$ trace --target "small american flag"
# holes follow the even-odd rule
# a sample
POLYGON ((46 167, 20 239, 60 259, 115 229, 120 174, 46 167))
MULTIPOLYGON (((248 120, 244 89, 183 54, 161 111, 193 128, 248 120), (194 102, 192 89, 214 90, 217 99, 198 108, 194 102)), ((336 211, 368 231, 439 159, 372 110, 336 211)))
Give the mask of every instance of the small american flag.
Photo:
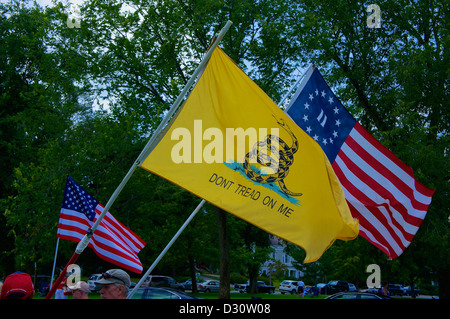
POLYGON ((289 116, 323 148, 343 188, 347 202, 351 210, 353 217, 359 219, 360 235, 387 254, 392 259, 398 257, 409 245, 419 228, 426 215, 434 190, 428 189, 415 179, 412 169, 401 161, 362 127, 343 106, 330 89, 316 67, 311 67, 297 90, 286 111, 289 116))
MULTIPOLYGON (((109 262, 131 271, 138 273, 142 273, 142 265, 137 255, 146 243, 133 232, 118 221, 108 212, 107 212, 96 229, 88 245, 92 248, 99 257, 109 262)), ((103 206, 79 185, 68 175, 64 193, 57 234, 57 238, 78 242, 84 237, 89 228, 91 228, 103 210, 103 206)))

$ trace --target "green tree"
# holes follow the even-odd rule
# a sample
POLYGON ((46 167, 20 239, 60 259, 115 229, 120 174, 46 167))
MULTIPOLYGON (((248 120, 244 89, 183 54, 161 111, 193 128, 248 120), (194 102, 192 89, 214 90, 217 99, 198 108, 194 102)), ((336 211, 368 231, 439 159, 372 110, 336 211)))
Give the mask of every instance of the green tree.
MULTIPOLYGON (((296 66, 291 62, 295 52, 290 46, 289 38, 292 34, 286 34, 287 28, 285 11, 288 7, 286 3, 279 1, 227 1, 223 2, 211 1, 168 1, 159 2, 147 1, 88 1, 82 8, 82 28, 76 32, 64 30, 66 36, 71 38, 66 43, 89 63, 90 78, 102 91, 103 96, 115 102, 109 106, 109 110, 117 117, 130 116, 137 120, 142 135, 146 136, 157 126, 163 113, 179 93, 211 41, 212 36, 225 24, 226 20, 232 19, 234 28, 226 36, 222 43, 231 57, 245 69, 249 70, 258 83, 278 98, 285 87, 285 81, 296 66)), ((64 15, 62 4, 58 10, 61 19, 64 15)))
MULTIPOLYGON (((230 19, 234 24, 221 43, 225 51, 276 102, 285 94, 294 81, 302 64, 316 61, 337 94, 353 115, 385 145, 415 170, 416 177, 427 186, 437 189, 428 214, 410 247, 395 262, 385 261, 385 256, 365 240, 337 243, 327 251, 320 261, 322 274, 339 274, 362 280, 361 266, 378 262, 392 278, 414 277, 439 279, 442 298, 448 296, 450 266, 448 217, 450 213, 445 202, 448 191, 448 162, 448 52, 448 4, 443 1, 379 1, 382 27, 374 30, 367 27, 366 3, 359 1, 304 0, 287 2, 279 0, 166 0, 160 1, 138 0, 88 0, 81 8, 81 28, 68 28, 68 6, 60 2, 46 9, 16 1, 0 5, 0 60, 0 152, 2 169, 0 174, 1 236, 1 265, 8 265, 0 271, 9 272, 20 266, 29 269, 34 261, 50 264, 65 177, 68 173, 103 203, 107 201, 185 84, 208 47, 214 34, 230 19)), ((138 170, 122 192, 111 210, 114 215, 150 243, 139 255, 144 263, 150 265, 199 200, 172 184, 144 171, 138 170)), ((177 273, 184 267, 192 269, 193 260, 212 263, 219 257, 217 236, 209 230, 216 220, 208 209, 170 251, 158 270, 177 273)), ((251 244, 240 231, 248 226, 232 217, 227 220, 230 229, 231 267, 239 267, 251 244)), ((61 253, 69 255, 73 249, 72 243, 65 243, 61 253)), ((86 267, 94 267, 98 261, 86 261, 86 267)))
POLYGON ((244 260, 249 278, 250 286, 250 293, 256 293, 257 279, 259 275, 259 270, 264 263, 269 258, 269 254, 274 250, 270 246, 269 234, 262 230, 246 222, 240 235, 242 239, 242 246, 240 246, 241 256, 244 260))
POLYGON ((1 221, 2 226, 1 239, 2 245, 1 264, 6 266, 1 271, 6 273, 18 268, 29 270, 32 261, 40 261, 45 254, 49 235, 41 231, 49 226, 44 216, 52 211, 50 203, 54 198, 51 191, 56 183, 54 171, 59 168, 42 167, 38 160, 46 154, 48 146, 61 141, 67 129, 71 127, 73 119, 86 111, 86 106, 77 100, 83 96, 83 90, 74 83, 82 76, 83 62, 75 59, 68 60, 64 50, 53 50, 49 36, 54 28, 47 16, 37 7, 27 7, 23 2, 12 1, 7 4, 0 4, 1 53, 0 80, 1 89, 0 102, 1 117, 0 124, 0 152, 1 156, 0 191, 2 216, 1 221), (26 171, 29 168, 37 173, 30 177, 26 171), (41 198, 47 198, 45 204, 41 198))
MULTIPOLYGON (((404 162, 415 170, 416 178, 429 187, 437 189, 423 224, 410 247, 398 259, 404 272, 410 273, 423 270, 440 274, 440 293, 443 298, 449 294, 449 249, 448 206, 444 202, 448 189, 448 179, 445 173, 448 169, 447 151, 448 147, 448 62, 448 23, 445 18, 448 13, 448 3, 440 1, 378 1, 381 11, 381 29, 371 29, 367 27, 366 3, 361 1, 343 2, 323 1, 298 1, 297 22, 293 27, 297 31, 300 54, 317 63, 324 71, 327 80, 350 111, 365 127, 404 162), (439 262, 433 254, 440 254, 439 262)), ((355 251, 361 259, 362 254, 355 251)))

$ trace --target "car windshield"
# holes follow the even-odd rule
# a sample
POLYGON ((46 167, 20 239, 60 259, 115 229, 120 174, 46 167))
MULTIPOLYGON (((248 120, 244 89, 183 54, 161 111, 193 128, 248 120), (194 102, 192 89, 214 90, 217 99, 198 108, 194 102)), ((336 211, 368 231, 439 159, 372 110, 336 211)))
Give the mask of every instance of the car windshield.
POLYGON ((336 299, 357 299, 358 297, 357 295, 353 294, 342 294, 344 295, 340 295, 335 298, 336 299))
POLYGON ((176 295, 169 291, 161 289, 138 289, 134 295, 133 295, 132 299, 180 299, 180 297, 176 295))
POLYGON ((376 297, 377 296, 371 295, 361 295, 361 299, 380 299, 376 297))

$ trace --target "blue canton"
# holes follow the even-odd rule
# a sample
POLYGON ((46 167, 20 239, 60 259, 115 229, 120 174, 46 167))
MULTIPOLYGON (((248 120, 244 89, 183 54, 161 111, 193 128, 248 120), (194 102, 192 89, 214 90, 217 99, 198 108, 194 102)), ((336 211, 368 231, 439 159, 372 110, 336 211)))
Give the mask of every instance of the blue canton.
POLYGON ((298 96, 288 109, 287 114, 308 134, 320 145, 326 154, 330 162, 333 163, 342 145, 356 122, 355 120, 336 97, 321 76, 317 68, 315 68, 311 76, 298 96))
POLYGON ((87 192, 79 185, 69 176, 67 178, 66 187, 64 191, 64 196, 62 206, 62 208, 70 210, 76 211, 85 215, 89 220, 93 221, 96 215, 95 209, 99 202, 87 192))

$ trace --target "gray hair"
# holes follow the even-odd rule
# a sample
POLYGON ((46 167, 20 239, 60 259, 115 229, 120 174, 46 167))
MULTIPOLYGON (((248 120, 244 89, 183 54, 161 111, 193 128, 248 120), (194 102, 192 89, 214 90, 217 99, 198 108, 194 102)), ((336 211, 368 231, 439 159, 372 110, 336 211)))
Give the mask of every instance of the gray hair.
POLYGON ((113 284, 117 287, 123 286, 124 290, 123 291, 124 296, 127 297, 128 295, 129 289, 130 288, 126 286, 126 285, 118 283, 115 283, 113 284))

